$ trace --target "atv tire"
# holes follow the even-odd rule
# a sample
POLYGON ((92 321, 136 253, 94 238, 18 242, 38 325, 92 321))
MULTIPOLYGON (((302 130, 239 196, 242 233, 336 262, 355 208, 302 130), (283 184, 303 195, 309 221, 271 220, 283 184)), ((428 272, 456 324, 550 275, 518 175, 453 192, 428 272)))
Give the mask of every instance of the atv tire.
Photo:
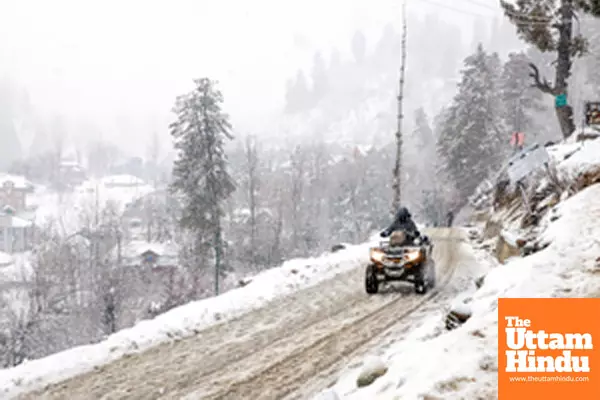
POLYGON ((371 264, 367 266, 365 273, 365 289, 367 294, 374 294, 378 293, 379 287, 379 283, 376 276, 374 266, 371 264))
POLYGON ((426 265, 428 277, 427 275, 427 283, 430 289, 435 287, 437 282, 436 275, 436 268, 435 261, 432 260, 428 261, 426 265))
POLYGON ((419 266, 414 278, 414 284, 416 294, 424 295, 428 290, 428 285, 426 273, 427 264, 419 266))

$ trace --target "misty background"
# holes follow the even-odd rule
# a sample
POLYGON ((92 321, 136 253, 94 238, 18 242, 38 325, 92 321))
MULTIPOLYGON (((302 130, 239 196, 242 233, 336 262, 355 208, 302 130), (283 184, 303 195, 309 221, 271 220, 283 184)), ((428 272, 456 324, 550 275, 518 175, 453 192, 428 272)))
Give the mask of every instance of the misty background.
MULTIPOLYGON (((0 75, 16 92, 25 114, 17 129, 21 154, 28 155, 38 126, 48 127, 56 117, 61 118, 70 139, 83 145, 92 138, 109 141, 131 156, 147 156, 143 143, 151 140, 151 132, 158 132, 163 158, 172 149, 167 127, 172 119, 171 109, 175 97, 189 88, 194 77, 202 75, 218 80, 236 132, 281 137, 285 133, 277 131, 285 96, 285 82, 301 68, 308 74, 318 51, 328 64, 335 52, 344 60, 352 58, 351 39, 356 32, 364 33, 368 52, 373 52, 387 25, 399 32, 401 27, 401 4, 397 1, 331 1, 281 2, 260 0, 251 3, 240 1, 108 1, 96 4, 73 1, 1 0, 0 5, 0 75)), ((477 38, 484 39, 492 34, 491 27, 503 19, 495 1, 482 1, 483 7, 462 0, 445 7, 437 6, 442 3, 409 0, 410 17, 408 82, 423 82, 420 63, 434 47, 424 48, 419 44, 428 42, 455 55, 451 63, 435 68, 445 68, 447 77, 457 76, 460 60, 473 48, 472 31, 477 30, 477 38), (452 36, 445 35, 436 18, 443 22, 452 36)), ((391 71, 398 68, 399 54, 390 54, 384 62, 391 71)), ((430 103, 441 104, 449 95, 440 92, 428 94, 430 103)), ((408 108, 417 106, 420 99, 412 98, 409 93, 408 108)), ((508 38, 508 45, 517 44, 514 38, 508 38)), ((507 25, 506 35, 514 30, 507 25)))

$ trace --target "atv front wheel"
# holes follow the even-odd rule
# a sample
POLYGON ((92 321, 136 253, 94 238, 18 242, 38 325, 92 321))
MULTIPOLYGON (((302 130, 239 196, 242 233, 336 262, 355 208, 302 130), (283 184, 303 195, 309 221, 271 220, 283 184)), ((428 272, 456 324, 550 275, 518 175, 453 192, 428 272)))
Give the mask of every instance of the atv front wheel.
POLYGON ((374 265, 372 264, 367 266, 365 273, 365 289, 367 294, 377 294, 379 287, 379 283, 376 276, 375 271, 374 265))

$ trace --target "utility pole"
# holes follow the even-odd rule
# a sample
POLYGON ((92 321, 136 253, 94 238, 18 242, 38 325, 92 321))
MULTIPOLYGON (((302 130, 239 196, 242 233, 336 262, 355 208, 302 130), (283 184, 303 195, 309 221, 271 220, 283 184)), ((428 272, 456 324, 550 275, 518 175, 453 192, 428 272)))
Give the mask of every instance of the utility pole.
POLYGON ((393 188, 394 194, 392 208, 392 215, 396 213, 401 204, 402 170, 402 153, 403 143, 402 132, 403 110, 403 95, 405 74, 406 54, 407 19, 406 16, 406 1, 404 1, 402 9, 403 26, 402 37, 401 64, 400 68, 399 89, 397 100, 398 100, 397 128, 396 137, 397 146, 393 180, 393 188))

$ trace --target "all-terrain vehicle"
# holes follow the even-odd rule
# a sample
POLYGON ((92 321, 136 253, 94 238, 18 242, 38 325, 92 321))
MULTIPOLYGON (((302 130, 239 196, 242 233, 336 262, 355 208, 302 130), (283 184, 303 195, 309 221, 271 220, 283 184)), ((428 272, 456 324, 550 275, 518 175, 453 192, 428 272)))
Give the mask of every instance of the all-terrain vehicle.
POLYGON ((436 272, 435 263, 432 257, 433 245, 426 236, 413 242, 409 240, 404 232, 395 231, 390 236, 389 240, 380 242, 379 246, 370 249, 370 264, 366 267, 365 280, 365 289, 368 294, 376 294, 379 290, 380 284, 395 281, 401 281, 413 283, 417 294, 424 294, 431 288, 435 287, 436 279, 436 272))

